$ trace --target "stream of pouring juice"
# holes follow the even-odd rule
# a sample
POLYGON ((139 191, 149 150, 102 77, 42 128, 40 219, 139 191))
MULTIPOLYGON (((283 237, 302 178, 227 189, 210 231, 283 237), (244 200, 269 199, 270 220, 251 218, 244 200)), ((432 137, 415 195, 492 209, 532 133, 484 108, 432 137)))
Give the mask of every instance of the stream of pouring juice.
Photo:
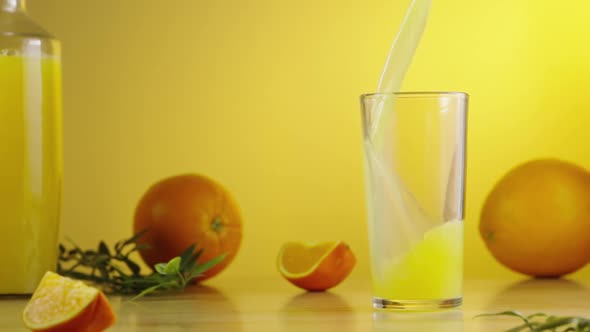
POLYGON ((434 306, 438 306, 437 301, 460 300, 462 296, 463 234, 463 220, 434 219, 423 211, 419 201, 415 200, 402 179, 395 173, 393 148, 394 126, 397 122, 394 110, 397 106, 393 104, 396 98, 385 98, 389 94, 398 93, 425 28, 432 0, 412 0, 401 27, 392 46, 382 73, 377 91, 384 94, 380 100, 375 99, 371 106, 371 121, 366 129, 365 144, 365 157, 369 222, 369 234, 371 249, 374 303, 379 308, 383 308, 383 300, 397 302, 425 302, 419 305, 428 306, 427 302, 434 301, 434 306))
POLYGON ((0 55, 0 294, 13 294, 32 293, 45 271, 56 269, 62 168, 61 161, 61 87, 60 62, 51 58, 28 56, 0 55))

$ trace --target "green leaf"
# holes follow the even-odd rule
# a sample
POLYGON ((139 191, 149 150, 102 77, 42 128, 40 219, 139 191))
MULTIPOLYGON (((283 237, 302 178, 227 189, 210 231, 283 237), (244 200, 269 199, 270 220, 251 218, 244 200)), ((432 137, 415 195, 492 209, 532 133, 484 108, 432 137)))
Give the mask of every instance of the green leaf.
POLYGON ((191 264, 191 259, 196 246, 195 244, 194 244, 190 246, 180 254, 181 264, 179 268, 180 271, 186 270, 187 266, 191 264))
POLYGON ((150 229, 146 228, 135 234, 130 238, 126 240, 121 244, 124 246, 133 243, 134 243, 150 229))
POLYGON ((146 243, 142 243, 140 244, 136 244, 135 249, 135 250, 142 251, 140 250, 150 249, 152 246, 150 244, 146 243))
POLYGON ((103 292, 126 295, 133 294, 137 295, 135 299, 156 291, 163 291, 175 289, 182 290, 188 282, 224 259, 224 254, 200 265, 197 261, 203 252, 203 248, 195 252, 196 245, 190 246, 183 251, 181 255, 172 259, 168 262, 154 265, 155 272, 142 276, 140 266, 129 255, 135 251, 140 251, 150 246, 146 244, 137 244, 138 239, 148 230, 146 229, 134 235, 128 239, 115 242, 114 250, 110 250, 104 241, 99 242, 96 250, 83 250, 72 241, 68 239, 71 248, 67 245, 59 244, 58 249, 60 253, 56 268, 59 274, 81 280, 92 282, 102 287, 103 292))
POLYGON ((105 255, 110 256, 110 252, 107 246, 104 241, 100 241, 98 248, 98 252, 105 255))
POLYGON ((160 274, 163 275, 170 275, 177 274, 179 271, 180 264, 181 262, 181 258, 177 256, 172 259, 167 263, 159 263, 154 266, 156 271, 160 274))
POLYGON ((527 317, 526 317, 521 313, 517 311, 513 310, 508 310, 510 311, 505 311, 494 313, 486 313, 477 315, 473 318, 483 317, 498 316, 512 316, 517 317, 521 319, 526 322, 528 321, 527 317))
POLYGON ((205 249, 201 249, 199 250, 192 256, 192 260, 197 261, 201 256, 204 250, 205 249))
POLYGON ((578 327, 579 330, 589 329, 590 327, 590 320, 584 319, 580 319, 580 320, 577 327, 578 327))
POLYGON ((133 275, 135 275, 139 274, 140 270, 141 269, 139 265, 127 258, 124 261, 128 268, 129 268, 133 275))
POLYGON ((162 286, 159 284, 145 289, 131 299, 130 301, 134 301, 140 298, 157 290, 162 286))
POLYGON ((204 272, 223 261, 227 255, 228 254, 223 254, 221 255, 216 257, 200 265, 193 268, 189 273, 190 273, 188 278, 189 280, 199 276, 204 272))
POLYGON ((181 257, 179 257, 177 256, 170 260, 166 265, 164 272, 169 275, 178 273, 179 271, 181 261, 181 257))
POLYGON ((192 270, 197 266, 197 261, 202 254, 203 250, 203 249, 198 250, 198 251, 193 253, 186 262, 186 263, 181 266, 181 271, 180 271, 184 276, 189 275, 192 270))
POLYGON ((104 266, 99 266, 101 267, 97 267, 97 268, 99 271, 102 278, 108 278, 109 274, 109 273, 106 267, 104 266))
POLYGON ((166 270, 167 263, 159 263, 154 265, 154 270, 155 268, 156 272, 162 275, 166 275, 165 268, 166 270))
POLYGON ((528 316, 527 315, 527 319, 531 320, 531 319, 539 317, 548 317, 548 315, 544 313, 534 313, 536 314, 532 314, 528 316))
POLYGON ((520 325, 506 331, 509 332, 518 332, 522 331, 539 332, 559 332, 590 332, 590 320, 582 317, 569 317, 571 316, 561 317, 548 315, 544 313, 538 313, 530 315, 526 317, 522 314, 520 312, 511 310, 497 313, 482 314, 475 316, 475 318, 488 316, 510 316, 517 317, 524 321, 525 324, 520 325), (560 331, 559 328, 563 328, 560 331))
POLYGON ((508 310, 510 311, 501 311, 503 312, 484 314, 476 315, 475 318, 481 317, 494 316, 511 316, 520 318, 525 324, 528 328, 529 327, 532 331, 533 327, 529 321, 524 315, 517 311, 513 310, 508 310))
POLYGON ((553 319, 549 319, 544 323, 536 327, 535 329, 539 331, 542 331, 554 329, 558 327, 565 326, 570 324, 577 323, 578 319, 579 318, 573 317, 554 317, 553 319))

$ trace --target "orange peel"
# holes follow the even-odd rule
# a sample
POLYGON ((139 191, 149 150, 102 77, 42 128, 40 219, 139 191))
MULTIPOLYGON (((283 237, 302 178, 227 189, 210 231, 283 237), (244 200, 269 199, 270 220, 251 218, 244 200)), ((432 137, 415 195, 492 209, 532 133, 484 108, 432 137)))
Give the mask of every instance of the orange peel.
POLYGON ((350 274, 356 263, 356 259, 352 251, 348 245, 342 241, 331 241, 316 243, 296 242, 292 241, 284 244, 280 249, 277 260, 277 267, 280 274, 287 280, 296 286, 309 291, 323 291, 333 287, 339 284, 350 274))

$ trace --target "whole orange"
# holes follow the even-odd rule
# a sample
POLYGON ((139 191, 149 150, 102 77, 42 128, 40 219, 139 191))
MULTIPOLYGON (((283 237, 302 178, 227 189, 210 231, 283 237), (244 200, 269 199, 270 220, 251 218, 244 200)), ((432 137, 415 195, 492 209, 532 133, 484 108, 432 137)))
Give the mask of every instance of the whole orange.
POLYGON ((557 277, 573 272, 585 265, 590 257, 590 175, 582 168, 570 163, 553 159, 544 159, 527 162, 509 171, 495 186, 486 199, 482 209, 479 229, 483 240, 494 257, 501 263, 515 271, 532 276, 541 277, 557 277))
POLYGON ((197 262, 202 263, 222 254, 226 254, 225 259, 196 280, 201 281, 209 278, 221 272, 234 258, 239 249, 242 237, 242 218, 237 203, 230 193, 220 184, 205 176, 194 174, 188 174, 171 177, 161 180, 148 189, 139 202, 135 212, 134 221, 134 232, 138 232, 147 229, 146 233, 138 240, 138 244, 145 243, 150 245, 149 249, 139 251, 142 258, 151 267, 158 263, 166 262, 177 256, 192 244, 196 244, 196 250, 203 249, 203 253, 197 262))

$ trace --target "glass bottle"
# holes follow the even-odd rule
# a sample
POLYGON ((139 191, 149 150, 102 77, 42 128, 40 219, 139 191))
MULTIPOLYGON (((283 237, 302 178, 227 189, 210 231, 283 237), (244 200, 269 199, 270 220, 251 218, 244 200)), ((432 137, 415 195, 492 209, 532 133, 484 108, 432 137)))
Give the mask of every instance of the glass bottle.
POLYGON ((60 214, 62 161, 61 156, 61 78, 60 45, 58 41, 35 23, 27 15, 24 0, 0 0, 0 294, 23 294, 32 293, 45 271, 56 269, 58 250, 57 246, 60 214))

